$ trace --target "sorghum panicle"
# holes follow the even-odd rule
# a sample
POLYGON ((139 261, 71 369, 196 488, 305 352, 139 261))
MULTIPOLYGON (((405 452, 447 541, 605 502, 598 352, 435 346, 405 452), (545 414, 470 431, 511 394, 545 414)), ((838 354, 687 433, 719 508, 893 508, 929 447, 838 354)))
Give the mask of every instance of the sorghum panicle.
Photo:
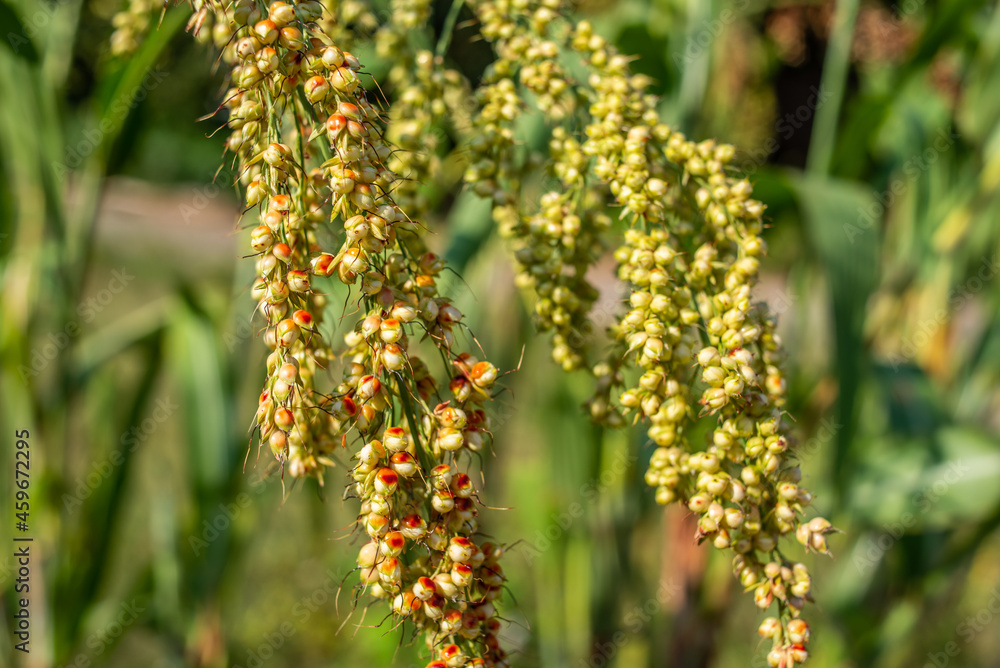
POLYGON ((142 40, 148 32, 151 22, 155 21, 155 14, 159 4, 154 0, 126 0, 125 7, 113 16, 112 23, 114 30, 109 40, 111 55, 118 57, 127 56, 135 52, 142 40))
MULTIPOLYGON (((335 448, 353 448, 352 492, 361 502, 356 528, 368 536, 359 553, 360 590, 389 602, 395 620, 412 622, 424 635, 434 666, 506 666, 498 638, 500 626, 496 607, 505 579, 499 562, 505 548, 478 538, 479 497, 468 471, 472 460, 491 441, 490 420, 485 411, 498 376, 497 367, 460 349, 471 338, 463 332, 462 314, 436 287, 445 263, 423 245, 423 228, 392 194, 398 192, 419 209, 413 190, 397 190, 401 182, 392 164, 420 171, 429 165, 427 156, 395 159, 382 112, 367 99, 360 60, 346 49, 353 26, 371 26, 370 13, 359 3, 273 2, 267 6, 251 0, 228 3, 196 2, 193 29, 212 23, 214 41, 231 67, 232 88, 225 95, 230 133, 226 147, 235 155, 251 224, 250 251, 256 259, 257 277, 251 290, 264 321, 263 340, 272 349, 253 427, 286 473, 295 478, 313 476, 320 480, 335 448), (337 350, 320 333, 328 304, 328 278, 351 287, 357 322, 337 350), (444 372, 441 383, 420 355, 422 348, 444 372), (323 381, 340 364, 340 379, 326 392, 323 381)), ((403 103, 422 108, 413 94, 403 103)), ((436 82, 432 71, 425 85, 436 82)))
POLYGON ((432 3, 428 0, 392 0, 388 20, 375 35, 376 54, 393 64, 385 81, 393 92, 394 100, 388 112, 387 138, 396 148, 387 166, 402 178, 394 185, 393 198, 412 218, 425 219, 430 212, 430 202, 426 190, 431 183, 441 187, 456 180, 446 172, 441 153, 446 150, 449 138, 448 127, 465 128, 470 121, 469 112, 462 103, 471 96, 464 78, 455 70, 444 68, 443 58, 420 46, 418 36, 426 43, 430 38, 427 23, 430 17, 432 3))
POLYGON ((273 350, 254 425, 290 476, 320 476, 334 448, 349 441, 355 449, 354 493, 362 502, 358 525, 370 538, 358 554, 363 588, 424 631, 437 666, 505 665, 494 604, 503 582, 499 546, 477 542, 477 497, 464 463, 489 440, 489 419, 483 410, 498 372, 493 365, 456 350, 462 314, 435 290, 443 262, 425 249, 420 231, 430 205, 420 183, 447 177, 438 151, 446 122, 464 139, 465 181, 475 193, 493 200, 493 215, 519 266, 518 284, 532 294, 539 327, 553 330, 553 359, 567 371, 588 368, 596 380, 589 415, 608 427, 642 420, 656 446, 645 477, 660 503, 682 503, 699 517, 696 539, 734 552, 734 571, 760 608, 779 608, 758 630, 774 642, 768 662, 786 668, 805 662, 810 629, 799 616, 812 587, 807 569, 783 557, 778 540, 792 533, 806 548, 825 553, 831 526, 824 518, 800 519, 812 496, 802 488, 783 411, 785 385, 774 319, 751 295, 765 247, 762 237, 764 207, 732 166, 735 148, 712 141, 693 142, 660 121, 647 77, 630 73, 628 60, 584 22, 570 24, 560 0, 476 1, 470 3, 497 57, 472 97, 463 78, 411 37, 428 32, 428 0, 392 0, 391 17, 382 27, 361 2, 195 2, 191 30, 211 28, 213 39, 234 69, 225 107, 249 211, 260 218, 250 236, 259 271, 253 292, 266 323, 264 339, 273 350), (610 333, 613 349, 595 363, 589 321, 598 293, 586 276, 620 231, 616 273, 630 295, 610 333), (313 284, 330 277, 360 289, 358 324, 336 352, 320 335, 327 299, 313 284), (379 54, 396 62, 387 79, 396 100, 387 114, 370 103, 360 81, 362 64, 349 51, 359 35, 374 35, 379 54), (545 114, 552 127, 547 156, 539 157, 518 147, 514 122, 530 104, 545 114), (447 391, 418 354, 417 334, 437 350, 447 372, 447 391), (539 165, 551 179, 534 206, 524 204, 539 165), (339 384, 323 393, 317 383, 338 360, 344 365, 339 384), (687 439, 693 423, 710 419, 709 441, 702 446, 687 439))
POLYGON ((808 626, 798 617, 810 595, 810 577, 804 565, 787 560, 779 549, 779 539, 792 533, 808 549, 827 553, 826 537, 833 529, 824 518, 800 519, 813 497, 799 485, 800 474, 783 414, 785 382, 781 369, 782 345, 765 305, 753 302, 751 291, 766 247, 762 237, 764 206, 752 197, 752 186, 731 168, 735 148, 712 141, 693 142, 660 121, 655 97, 646 93, 648 78, 630 73, 627 59, 583 22, 569 25, 558 0, 473 2, 485 37, 494 43, 498 58, 479 93, 482 106, 475 143, 483 166, 470 168, 466 180, 480 193, 494 199, 494 215, 511 242, 521 270, 518 283, 534 292, 540 326, 554 329, 553 358, 569 371, 589 363, 587 321, 596 292, 586 279, 586 270, 601 254, 612 227, 600 207, 606 200, 624 224, 623 243, 614 253, 620 280, 629 287, 629 299, 618 323, 609 329, 615 345, 604 361, 591 365, 597 388, 587 407, 595 421, 615 427, 629 416, 648 425, 648 435, 656 445, 645 479, 661 504, 682 503, 699 517, 696 539, 733 552, 735 573, 763 610, 776 603, 780 619, 768 618, 760 632, 774 641, 768 663, 787 668, 807 659, 808 626), (547 169, 560 187, 541 196, 538 212, 525 211, 520 197, 521 181, 535 165, 517 158, 512 122, 531 98, 553 125, 547 169), (707 444, 699 446, 686 438, 691 425, 701 419, 714 421, 707 444), (572 79, 561 63, 573 55, 586 73, 586 82, 572 79))

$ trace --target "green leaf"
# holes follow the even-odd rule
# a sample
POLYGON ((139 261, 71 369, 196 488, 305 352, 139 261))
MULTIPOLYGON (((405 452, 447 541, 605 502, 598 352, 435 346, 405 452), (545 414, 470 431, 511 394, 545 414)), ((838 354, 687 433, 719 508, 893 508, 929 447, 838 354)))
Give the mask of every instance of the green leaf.
POLYGON ((184 9, 176 9, 167 13, 158 27, 151 30, 136 53, 129 59, 120 70, 108 76, 97 97, 100 120, 98 126, 102 133, 102 145, 105 151, 118 135, 124 123, 135 104, 140 93, 145 97, 146 91, 151 87, 155 87, 165 77, 172 74, 153 67, 173 37, 185 25, 189 12, 184 9))
POLYGON ((28 37, 24 25, 16 13, 6 2, 0 0, 0 43, 8 49, 17 57, 35 65, 39 60, 39 53, 32 39, 28 37))
POLYGON ((856 420, 858 392, 866 359, 862 332, 868 298, 877 285, 882 207, 869 190, 852 182, 805 175, 790 178, 803 213, 807 238, 823 265, 828 277, 834 314, 836 374, 839 384, 838 421, 846 427, 838 431, 833 475, 839 493, 843 495, 850 446, 856 420))
POLYGON ((185 304, 179 304, 172 319, 175 324, 170 333, 168 351, 171 366, 182 389, 185 409, 187 442, 190 463, 197 493, 202 500, 226 483, 231 469, 226 414, 225 395, 222 380, 222 364, 211 323, 185 304))

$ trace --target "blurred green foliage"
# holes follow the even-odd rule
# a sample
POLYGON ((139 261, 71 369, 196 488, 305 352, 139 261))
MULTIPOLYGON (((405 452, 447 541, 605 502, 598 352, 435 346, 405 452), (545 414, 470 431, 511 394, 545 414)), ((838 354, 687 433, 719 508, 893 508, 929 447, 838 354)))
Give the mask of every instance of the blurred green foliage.
MULTIPOLYGON (((419 651, 375 609, 352 611, 351 509, 339 501, 343 483, 334 473, 322 489, 305 484, 283 502, 277 472, 246 449, 263 351, 249 322, 249 263, 239 261, 238 212, 223 173, 213 187, 223 139, 195 119, 214 111, 223 88, 208 51, 181 35, 187 11, 172 7, 134 58, 115 62, 105 47, 116 2, 0 0, 0 235, 3 457, 13 463, 13 430, 31 431, 32 652, 15 653, 9 634, 0 635, 0 663, 36 666, 250 666, 419 665, 419 651)), ((816 599, 812 666, 991 666, 1000 652, 1000 442, 1000 320, 997 253, 1000 239, 1000 11, 984 0, 792 3, 747 0, 589 0, 578 7, 656 82, 665 116, 691 136, 736 142, 772 222, 768 263, 759 293, 780 311, 789 358, 790 412, 800 425, 802 465, 820 511, 846 532, 832 541, 837 560, 810 559, 816 599)), ((588 392, 584 378, 557 373, 516 292, 505 251, 493 234, 487 206, 468 194, 437 193, 436 244, 464 274, 451 289, 491 358, 519 371, 506 377, 511 391, 495 414, 496 458, 487 469, 486 504, 505 507, 484 519, 489 531, 511 546, 508 642, 523 666, 764 666, 753 630, 762 616, 740 592, 723 557, 695 547, 683 512, 659 509, 641 479, 649 449, 636 433, 603 433, 588 424, 579 409, 588 392)), ((488 54, 464 37, 461 20, 449 56, 477 74, 488 54)), ((6 546, 1 573, 5 622, 13 629, 13 564, 6 546)), ((3 478, 1 540, 13 544, 12 474, 3 478)), ((527 146, 546 141, 544 118, 526 117, 521 127, 527 146)), ((451 3, 439 2, 434 17, 440 27, 451 3)))

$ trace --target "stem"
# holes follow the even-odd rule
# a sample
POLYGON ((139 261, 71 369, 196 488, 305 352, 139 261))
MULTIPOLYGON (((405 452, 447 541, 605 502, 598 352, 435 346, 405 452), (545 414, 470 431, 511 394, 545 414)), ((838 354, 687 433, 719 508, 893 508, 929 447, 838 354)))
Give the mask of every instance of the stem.
POLYGON ((442 58, 449 48, 458 16, 464 3, 464 0, 454 0, 444 23, 435 51, 436 57, 442 58))
POLYGON ((844 96, 850 50, 860 0, 840 0, 837 5, 832 36, 826 52, 820 91, 829 91, 831 95, 830 100, 817 108, 807 161, 807 172, 817 175, 826 175, 830 171, 836 135, 837 124, 844 96))
MULTIPOLYGON (((711 48, 704 50, 700 57, 688 62, 682 69, 677 101, 678 105, 677 120, 685 131, 690 132, 703 103, 711 66, 711 48)), ((687 29, 684 34, 685 44, 691 44, 698 38, 704 26, 709 25, 715 13, 715 3, 710 0, 687 0, 688 18, 687 29)))

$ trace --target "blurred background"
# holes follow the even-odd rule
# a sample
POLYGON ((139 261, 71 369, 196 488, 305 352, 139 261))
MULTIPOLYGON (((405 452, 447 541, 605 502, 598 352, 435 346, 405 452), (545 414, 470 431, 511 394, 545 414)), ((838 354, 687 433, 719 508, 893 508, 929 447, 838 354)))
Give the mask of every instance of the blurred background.
MULTIPOLYGON (((215 110, 225 87, 212 50, 183 34, 188 9, 171 8, 134 57, 112 58, 107 46, 119 0, 0 0, 0 238, 3 458, 0 580, 5 624, 14 629, 14 430, 30 430, 31 654, 16 653, 9 633, 0 634, 0 666, 423 666, 409 635, 383 627, 384 610, 353 605, 353 506, 341 504, 344 468, 331 471, 324 486, 299 484, 284 502, 268 456, 243 464, 265 356, 251 320, 251 266, 229 173, 216 123, 195 121, 215 110)), ((584 0, 576 7, 655 81, 665 119, 691 136, 733 142, 768 211, 770 252, 757 294, 779 312, 803 470, 817 510, 846 532, 830 541, 835 560, 788 551, 814 570, 812 667, 1000 666, 1000 263, 1000 11, 984 0, 806 3, 746 0, 584 0)), ((731 575, 728 556, 695 546, 684 511, 657 507, 642 479, 650 449, 640 432, 604 433, 587 423, 579 407, 590 391, 587 376, 558 373, 513 283, 511 260, 493 231, 487 204, 468 194, 438 193, 433 245, 463 272, 451 291, 493 361, 507 370, 522 362, 494 416, 496 443, 485 494, 484 530, 511 545, 506 565, 510 588, 505 637, 517 667, 765 666, 756 628, 762 617, 731 575)), ((449 58, 473 78, 490 59, 486 45, 472 41, 464 7, 449 58)), ((545 119, 527 114, 521 128, 524 143, 544 147, 545 119)), ((452 2, 439 1, 431 23, 440 30, 452 2)), ((363 59, 377 76, 388 69, 369 48, 363 59)))

